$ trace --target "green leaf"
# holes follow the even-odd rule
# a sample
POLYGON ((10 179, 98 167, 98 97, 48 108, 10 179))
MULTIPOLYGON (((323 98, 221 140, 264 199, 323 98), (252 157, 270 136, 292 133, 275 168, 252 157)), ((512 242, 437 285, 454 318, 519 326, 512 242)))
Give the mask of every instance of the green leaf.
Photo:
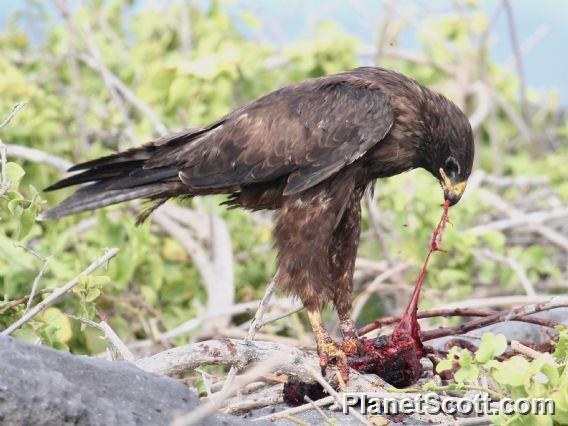
POLYGON ((458 383, 469 382, 475 381, 478 377, 479 373, 479 368, 473 361, 472 355, 470 351, 465 349, 460 352, 459 364, 461 368, 455 373, 454 378, 458 383))
POLYGON ((553 355, 558 362, 565 362, 568 358, 568 329, 561 327, 556 327, 559 332, 559 338, 556 344, 555 350, 553 355))
POLYGON ((21 181, 25 174, 25 172, 23 168, 17 164, 13 162, 8 162, 6 165, 6 176, 7 180, 11 183, 11 188, 16 191, 21 181))
POLYGON ((18 239, 21 240, 27 236, 35 223, 36 217, 39 210, 39 205, 34 200, 31 205, 27 208, 23 210, 21 217, 19 226, 18 239))
POLYGON ((453 362, 450 360, 446 359, 439 362, 436 367, 436 372, 438 373, 442 373, 442 372, 451 370, 453 366, 453 362))
POLYGON ((96 299, 101 295, 101 291, 97 288, 95 287, 91 287, 87 292, 85 299, 86 302, 92 302, 96 299))
POLYGON ((476 351, 475 358, 477 362, 483 364, 501 355, 506 351, 507 347, 507 340, 505 336, 501 334, 485 333, 482 337, 480 346, 478 350, 476 351))
POLYGON ((522 386, 525 381, 527 371, 529 367, 529 362, 524 358, 520 356, 514 356, 508 360, 498 364, 492 373, 494 379, 501 384, 513 386, 522 386))

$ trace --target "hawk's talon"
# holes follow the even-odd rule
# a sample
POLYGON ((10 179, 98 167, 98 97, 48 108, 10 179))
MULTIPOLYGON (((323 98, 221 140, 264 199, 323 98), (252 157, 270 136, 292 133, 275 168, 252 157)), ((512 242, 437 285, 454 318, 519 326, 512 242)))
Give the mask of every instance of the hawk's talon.
POLYGON ((364 347, 360 339, 356 337, 348 337, 350 338, 345 338, 341 341, 339 345, 342 351, 347 355, 353 356, 360 355, 364 347))
POLYGON ((331 363, 336 365, 344 381, 348 381, 349 377, 349 366, 346 353, 334 342, 330 339, 325 339, 324 341, 319 343, 317 348, 320 361, 320 365, 324 374, 327 366, 331 363))

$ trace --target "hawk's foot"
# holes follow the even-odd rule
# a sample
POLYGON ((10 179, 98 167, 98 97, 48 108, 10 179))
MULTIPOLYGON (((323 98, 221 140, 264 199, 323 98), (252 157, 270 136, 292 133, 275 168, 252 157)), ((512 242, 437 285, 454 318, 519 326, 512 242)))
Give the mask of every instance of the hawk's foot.
POLYGON ((330 363, 336 365, 344 381, 349 381, 349 366, 346 353, 328 336, 325 340, 317 343, 317 347, 320 360, 320 365, 324 373, 326 368, 330 363))
POLYGON ((331 363, 337 366, 344 381, 349 380, 349 366, 345 352, 331 339, 325 327, 319 311, 317 310, 308 311, 308 316, 315 336, 320 363, 323 372, 325 372, 325 368, 331 363))
POLYGON ((355 355, 360 355, 364 349, 364 346, 358 335, 356 326, 351 318, 340 321, 340 328, 343 336, 343 340, 340 344, 341 349, 348 355, 354 356, 355 355))

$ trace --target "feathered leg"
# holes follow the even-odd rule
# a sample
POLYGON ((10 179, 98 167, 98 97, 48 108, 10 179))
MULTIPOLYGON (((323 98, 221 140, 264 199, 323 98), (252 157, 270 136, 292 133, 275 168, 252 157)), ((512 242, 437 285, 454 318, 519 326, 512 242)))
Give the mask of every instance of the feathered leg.
POLYGON ((306 309, 316 340, 321 364, 323 368, 333 361, 339 368, 343 377, 348 379, 348 366, 345 353, 334 343, 324 326, 321 316, 321 310, 327 302, 334 300, 336 282, 332 279, 330 259, 330 248, 333 240, 332 236, 344 213, 354 188, 353 179, 348 176, 342 179, 337 179, 327 185, 320 186, 297 196, 286 200, 283 204, 275 230, 275 244, 278 251, 278 266, 277 283, 284 291, 300 298, 306 309))
POLYGON ((343 340, 341 347, 346 354, 354 355, 358 353, 360 346, 356 327, 351 317, 352 308, 353 275, 360 234, 361 222, 361 207, 360 203, 361 193, 354 191, 345 212, 333 234, 332 243, 330 249, 330 260, 334 294, 333 298, 334 304, 338 313, 343 340))

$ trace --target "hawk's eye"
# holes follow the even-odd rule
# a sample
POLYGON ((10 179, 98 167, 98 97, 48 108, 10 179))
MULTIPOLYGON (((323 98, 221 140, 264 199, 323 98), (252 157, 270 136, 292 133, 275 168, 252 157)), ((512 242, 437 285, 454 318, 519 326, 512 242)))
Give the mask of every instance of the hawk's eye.
POLYGON ((446 161, 445 165, 444 166, 444 170, 448 176, 457 176, 459 173, 460 169, 459 165, 456 161, 456 160, 450 157, 446 161))

